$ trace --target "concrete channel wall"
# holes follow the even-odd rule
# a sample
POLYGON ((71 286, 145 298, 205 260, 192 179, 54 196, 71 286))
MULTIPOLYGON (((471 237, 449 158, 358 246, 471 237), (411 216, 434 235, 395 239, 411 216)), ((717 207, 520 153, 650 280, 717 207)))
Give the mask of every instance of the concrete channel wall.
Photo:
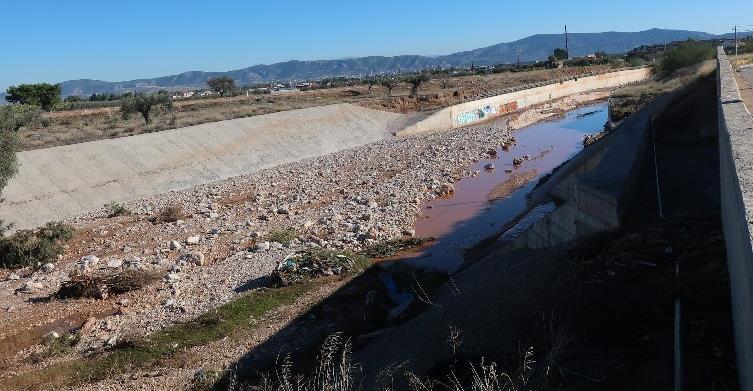
POLYGON ((52 221, 67 219, 99 208, 111 201, 124 202, 224 179, 307 158, 319 156, 393 137, 389 129, 403 115, 346 104, 338 104, 204 124, 154 133, 23 152, 19 153, 20 170, 3 192, 5 202, 0 205, 0 220, 14 222, 17 228, 30 228, 52 221))
POLYGON ((578 93, 605 88, 612 88, 640 81, 646 79, 650 73, 649 68, 639 68, 565 80, 560 82, 512 92, 464 103, 441 109, 432 115, 397 132, 395 136, 404 136, 436 130, 462 127, 510 113, 520 109, 578 93))
POLYGON ((587 148, 575 157, 561 166, 544 182, 538 185, 529 195, 528 204, 532 206, 554 200, 559 206, 534 224, 513 242, 514 247, 540 248, 552 247, 584 235, 616 228, 623 224, 627 206, 633 197, 646 151, 650 144, 652 120, 666 110, 668 106, 692 92, 696 85, 690 84, 671 93, 655 99, 638 112, 625 119, 621 124, 603 139, 587 148))
POLYGON ((742 101, 732 68, 721 47, 718 52, 718 91, 720 172, 722 222, 727 251, 727 258, 730 281, 737 363, 741 390, 753 391, 753 240, 751 236, 753 221, 753 119, 742 101))

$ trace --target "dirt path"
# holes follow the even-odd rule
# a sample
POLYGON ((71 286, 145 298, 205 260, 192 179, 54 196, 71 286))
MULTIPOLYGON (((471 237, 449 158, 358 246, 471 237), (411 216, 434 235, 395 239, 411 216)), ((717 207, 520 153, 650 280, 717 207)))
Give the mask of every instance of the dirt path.
POLYGON ((737 72, 735 74, 737 81, 738 87, 741 97, 750 113, 753 113, 753 65, 749 65, 742 68, 737 72))

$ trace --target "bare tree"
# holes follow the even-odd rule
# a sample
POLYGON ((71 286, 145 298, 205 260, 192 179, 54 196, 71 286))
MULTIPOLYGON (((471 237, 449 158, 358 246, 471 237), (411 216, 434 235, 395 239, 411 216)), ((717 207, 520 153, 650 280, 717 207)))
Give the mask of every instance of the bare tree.
POLYGON ((379 84, 382 86, 387 90, 388 94, 388 96, 391 96, 393 90, 397 83, 395 80, 387 77, 380 79, 379 84))

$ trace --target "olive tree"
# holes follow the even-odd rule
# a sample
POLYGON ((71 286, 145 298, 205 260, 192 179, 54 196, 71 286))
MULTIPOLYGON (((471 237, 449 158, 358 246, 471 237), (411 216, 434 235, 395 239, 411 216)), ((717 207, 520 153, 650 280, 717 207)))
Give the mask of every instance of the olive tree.
POLYGON ((429 75, 425 74, 414 74, 416 75, 411 75, 404 77, 403 81, 411 86, 411 91, 410 96, 416 96, 420 85, 430 80, 429 75))
POLYGON ((396 85, 397 84, 395 80, 387 77, 385 77, 380 79, 379 84, 387 90, 388 94, 388 96, 391 96, 392 92, 392 91, 396 85))
POLYGON ((124 119, 129 119, 130 115, 138 113, 142 115, 146 124, 150 124, 151 120, 150 114, 153 108, 160 106, 168 109, 172 108, 172 100, 167 94, 163 93, 152 94, 138 93, 122 98, 120 106, 121 113, 124 119))
POLYGON ((60 84, 37 83, 39 84, 23 84, 16 86, 12 86, 8 87, 5 98, 7 102, 37 106, 46 111, 52 110, 55 106, 59 104, 61 100, 62 89, 60 84))
POLYGON ((568 51, 562 48, 555 48, 553 52, 553 57, 557 60, 561 60, 568 59, 569 55, 568 51))
POLYGON ((207 80, 207 84, 210 88, 212 90, 222 96, 225 96, 225 94, 230 93, 236 90, 235 80, 231 78, 226 76, 214 78, 207 80))
MULTIPOLYGON (((19 144, 17 133, 22 126, 30 125, 39 119, 40 112, 38 108, 24 105, 14 105, 10 106, 0 106, 0 194, 11 178, 18 170, 18 163, 16 158, 16 154, 19 144)), ((4 222, 0 219, 0 237, 7 228, 4 222)))

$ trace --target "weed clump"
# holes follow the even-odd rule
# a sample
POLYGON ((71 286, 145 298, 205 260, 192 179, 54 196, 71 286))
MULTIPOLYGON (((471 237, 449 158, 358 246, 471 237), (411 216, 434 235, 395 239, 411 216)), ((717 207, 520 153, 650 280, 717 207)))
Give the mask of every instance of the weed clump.
POLYGON ((114 201, 104 205, 105 210, 107 213, 107 217, 110 218, 121 216, 126 216, 131 214, 131 211, 124 206, 114 201))
POLYGON ((51 334, 46 337, 44 342, 47 347, 46 354, 50 356, 58 356, 70 353, 80 340, 82 336, 77 332, 72 332, 61 335, 51 334))
POLYGON ((277 269, 271 274, 271 286, 276 287, 288 286, 297 283, 304 282, 314 278, 336 275, 341 275, 347 272, 364 269, 368 262, 366 258, 361 256, 330 250, 315 248, 298 251, 279 263, 277 269))
POLYGON ((185 214, 181 205, 177 204, 171 204, 166 207, 159 212, 155 219, 156 222, 165 223, 172 223, 186 218, 186 214, 185 214))
POLYGON ((369 247, 362 252, 363 255, 374 258, 384 258, 394 256, 397 252, 420 246, 431 240, 430 239, 416 238, 410 238, 406 239, 397 239, 379 243, 369 247))
POLYGON ((295 238, 297 234, 295 230, 291 229, 283 229, 279 230, 273 231, 266 236, 266 240, 272 242, 276 242, 284 244, 288 244, 295 238))
POLYGON ((111 295, 120 294, 139 289, 155 281, 159 278, 157 274, 140 270, 127 270, 120 273, 112 274, 107 274, 103 273, 95 274, 78 273, 71 276, 70 280, 62 283, 60 288, 53 296, 58 299, 83 298, 105 299, 111 295))
POLYGON ((37 230, 20 230, 10 236, 0 238, 0 265, 5 268, 36 267, 40 267, 45 264, 56 260, 59 255, 64 252, 63 243, 69 240, 73 237, 74 231, 70 226, 60 223, 49 223, 37 230))

